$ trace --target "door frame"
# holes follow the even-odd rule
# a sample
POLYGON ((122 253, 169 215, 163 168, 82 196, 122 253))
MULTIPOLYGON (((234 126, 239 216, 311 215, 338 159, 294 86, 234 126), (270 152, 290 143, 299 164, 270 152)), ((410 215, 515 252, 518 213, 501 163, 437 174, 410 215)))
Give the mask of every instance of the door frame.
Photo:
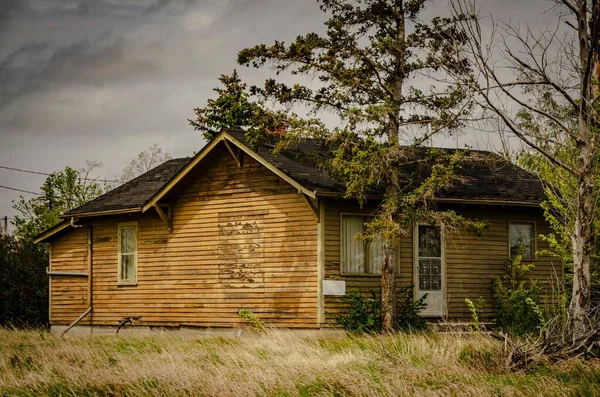
MULTIPOLYGON (((422 312, 418 314, 423 317, 443 317, 447 315, 448 311, 447 305, 446 286, 446 265, 445 234, 444 227, 440 224, 441 256, 441 264, 442 304, 443 308, 442 312, 429 312, 427 308, 422 312)), ((419 274, 418 267, 419 263, 418 246, 419 241, 418 238, 418 225, 435 226, 430 223, 424 222, 415 222, 413 228, 413 264, 412 268, 413 272, 413 296, 416 301, 418 299, 419 289, 419 274)))

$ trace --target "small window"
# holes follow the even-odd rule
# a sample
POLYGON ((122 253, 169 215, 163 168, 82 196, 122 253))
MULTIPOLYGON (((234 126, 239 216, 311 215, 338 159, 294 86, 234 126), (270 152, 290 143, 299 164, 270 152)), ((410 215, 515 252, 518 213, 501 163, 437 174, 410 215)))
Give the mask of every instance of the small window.
POLYGON ((137 223, 123 223, 118 225, 118 241, 119 253, 118 284, 125 285, 133 285, 137 283, 137 223))
POLYGON ((341 222, 341 259, 342 263, 341 270, 343 274, 373 274, 377 275, 382 273, 384 250, 383 238, 380 237, 370 242, 356 239, 356 234, 364 232, 364 223, 368 221, 368 217, 357 215, 342 215, 341 222))
POLYGON ((534 248, 534 223, 514 223, 510 222, 509 227, 510 257, 517 255, 521 246, 524 249, 523 258, 530 259, 534 258, 535 249, 534 248))

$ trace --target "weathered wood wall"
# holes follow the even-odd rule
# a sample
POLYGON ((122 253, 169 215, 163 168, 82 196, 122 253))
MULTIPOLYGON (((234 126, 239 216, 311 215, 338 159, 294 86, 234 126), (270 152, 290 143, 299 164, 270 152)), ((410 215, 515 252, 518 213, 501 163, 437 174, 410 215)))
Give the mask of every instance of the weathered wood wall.
MULTIPOLYGON (((215 149, 200 165, 199 169, 186 177, 173 195, 173 229, 172 234, 152 209, 143 215, 106 217, 93 220, 93 325, 114 325, 125 316, 142 316, 142 324, 168 326, 188 325, 217 327, 234 325, 241 322, 237 314, 240 309, 250 309, 270 325, 290 327, 317 327, 317 223, 313 212, 295 189, 259 163, 245 155, 242 170, 223 147, 215 149), (137 286, 117 286, 117 223, 138 221, 138 261, 137 286)), ((80 297, 85 297, 85 281, 72 290, 66 285, 59 288, 53 279, 51 325, 67 324, 83 312, 86 306, 80 297), (63 312, 53 308, 62 301, 63 312)), ((54 269, 67 267, 61 258, 72 257, 74 266, 85 267, 85 240, 70 232, 58 237, 52 244, 54 269), (60 256, 53 252, 61 247, 71 250, 60 256)))
MULTIPOLYGON (((491 280, 493 276, 504 274, 505 266, 509 251, 508 230, 509 221, 526 221, 535 222, 536 227, 535 231, 536 235, 549 233, 549 226, 543 218, 541 210, 506 206, 455 205, 448 207, 463 215, 482 220, 488 220, 491 229, 484 231, 482 238, 465 233, 446 236, 445 250, 446 264, 446 300, 449 319, 464 319, 470 316, 464 301, 466 297, 474 301, 481 297, 486 301, 482 315, 487 318, 493 314, 493 301, 491 293, 491 280)), ((325 209, 326 218, 325 249, 325 280, 346 280, 346 291, 357 289, 366 293, 371 289, 379 289, 381 276, 340 276, 340 213, 368 213, 369 208, 360 209, 357 205, 348 201, 331 199, 326 202, 325 209)), ((562 268, 559 260, 551 257, 539 257, 532 261, 535 267, 529 278, 542 280, 548 297, 552 288, 556 286, 556 276, 562 277, 562 268)), ((413 284, 413 242, 412 229, 402 238, 400 244, 400 270, 398 280, 398 286, 413 284)), ((334 324, 337 314, 345 308, 338 297, 325 296, 325 319, 327 324, 334 324)), ((547 243, 537 239, 536 244, 538 250, 548 249, 547 243)))
MULTIPOLYGON (((50 286, 50 312, 51 322, 58 324, 70 323, 86 310, 88 306, 88 298, 87 294, 88 286, 87 277, 57 276, 52 278, 50 286)), ((66 230, 61 237, 52 242, 50 257, 50 270, 58 272, 88 273, 88 260, 87 229, 81 228, 66 230)))

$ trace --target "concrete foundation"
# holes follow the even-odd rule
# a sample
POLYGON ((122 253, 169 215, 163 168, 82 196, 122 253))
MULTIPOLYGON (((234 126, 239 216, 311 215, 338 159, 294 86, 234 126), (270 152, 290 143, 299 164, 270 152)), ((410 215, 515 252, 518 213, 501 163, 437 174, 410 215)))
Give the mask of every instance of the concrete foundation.
MULTIPOLYGON (((179 337, 202 338, 210 338, 221 337, 234 338, 252 334, 253 330, 247 327, 231 328, 205 328, 184 326, 176 327, 142 326, 133 325, 135 326, 126 326, 121 328, 118 335, 123 336, 162 336, 167 335, 179 337)), ((319 337, 342 337, 346 335, 345 331, 333 328, 309 329, 295 329, 273 328, 274 331, 280 331, 291 332, 299 336, 308 338, 319 337)), ((65 336, 90 336, 117 335, 117 326, 95 326, 79 325, 72 328, 65 336)), ((65 325, 53 325, 51 328, 51 333, 60 335, 68 327, 65 325)))

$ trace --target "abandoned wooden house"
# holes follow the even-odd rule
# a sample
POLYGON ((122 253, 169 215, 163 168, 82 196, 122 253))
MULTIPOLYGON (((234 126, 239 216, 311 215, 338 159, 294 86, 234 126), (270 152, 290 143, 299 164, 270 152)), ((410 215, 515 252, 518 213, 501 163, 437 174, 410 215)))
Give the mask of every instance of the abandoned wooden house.
MULTIPOLYGON (((356 201, 344 199, 345 185, 303 160, 297 154, 313 150, 311 141, 300 144, 296 150, 275 156, 267 149, 251 150, 241 130, 225 130, 192 158, 173 159, 82 206, 66 212, 61 223, 39 235, 35 241, 50 243, 50 323, 54 330, 63 330, 75 322, 90 329, 116 325, 126 317, 139 317, 135 325, 149 327, 205 327, 230 329, 242 321, 237 314, 242 308, 252 311, 270 326, 319 329, 335 326, 336 316, 344 307, 339 298, 352 289, 370 290, 380 286, 382 263, 382 241, 367 243, 355 239, 370 214, 369 205, 361 208, 356 201)), ((548 246, 536 236, 550 232, 539 205, 545 196, 539 179, 489 152, 473 151, 461 174, 464 181, 438 198, 436 206, 489 222, 490 226, 480 237, 464 233, 447 235, 437 226, 417 223, 399 246, 399 286, 414 284, 415 296, 427 295, 427 307, 421 315, 452 320, 469 318, 465 298, 486 300, 485 314, 493 312, 490 279, 503 273, 505 264, 518 241, 527 241, 526 259, 536 265, 531 276, 551 284, 554 277, 562 277, 561 262, 535 254, 548 246)))

